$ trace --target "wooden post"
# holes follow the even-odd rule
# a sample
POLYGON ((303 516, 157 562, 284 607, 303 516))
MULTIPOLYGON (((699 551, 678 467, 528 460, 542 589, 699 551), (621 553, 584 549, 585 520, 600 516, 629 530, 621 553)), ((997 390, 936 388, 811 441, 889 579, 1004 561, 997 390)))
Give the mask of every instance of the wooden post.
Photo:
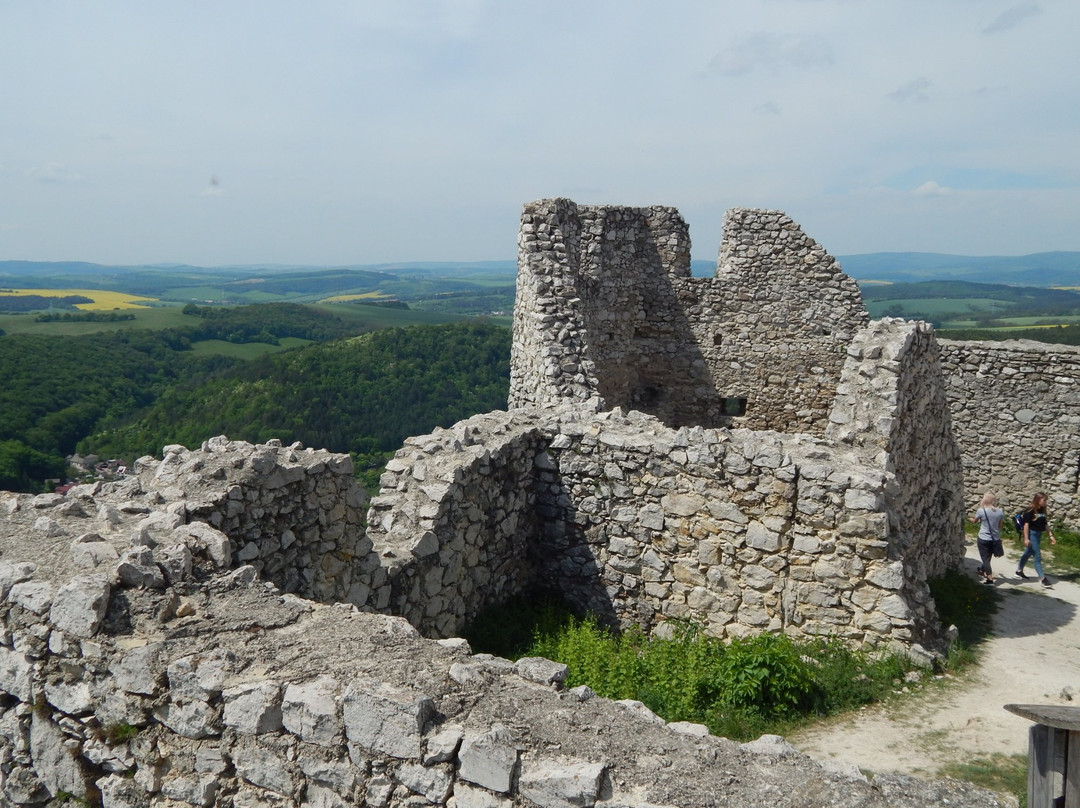
POLYGON ((1028 808, 1080 808, 1080 707, 1041 705, 1005 705, 1006 710, 1036 723, 1029 730, 1028 774, 1027 783, 1028 808))

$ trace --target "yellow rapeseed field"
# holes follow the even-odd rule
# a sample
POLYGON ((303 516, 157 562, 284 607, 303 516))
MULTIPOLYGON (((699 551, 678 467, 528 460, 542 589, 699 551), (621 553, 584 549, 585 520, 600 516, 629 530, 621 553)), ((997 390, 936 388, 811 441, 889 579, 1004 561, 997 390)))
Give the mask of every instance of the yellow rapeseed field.
POLYGON ((155 298, 142 297, 114 291, 86 289, 2 289, 0 295, 13 295, 17 296, 36 295, 47 297, 63 297, 73 295, 77 295, 93 299, 93 303, 76 304, 77 309, 89 311, 106 311, 116 309, 145 308, 144 303, 156 302, 155 298))

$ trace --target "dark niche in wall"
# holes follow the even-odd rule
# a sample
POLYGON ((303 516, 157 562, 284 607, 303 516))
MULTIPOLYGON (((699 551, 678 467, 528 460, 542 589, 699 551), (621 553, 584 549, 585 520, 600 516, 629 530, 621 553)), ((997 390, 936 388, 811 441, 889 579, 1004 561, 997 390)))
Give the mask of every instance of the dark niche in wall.
POLYGON ((720 400, 720 413, 724 416, 741 416, 745 415, 747 407, 747 398, 735 397, 722 397, 720 400))

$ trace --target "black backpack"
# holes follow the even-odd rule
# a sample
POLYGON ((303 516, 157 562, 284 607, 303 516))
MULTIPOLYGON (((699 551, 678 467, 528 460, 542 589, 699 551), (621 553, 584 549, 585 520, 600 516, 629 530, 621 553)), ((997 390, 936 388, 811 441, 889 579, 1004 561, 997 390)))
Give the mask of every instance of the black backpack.
POLYGON ((1023 529, 1025 522, 1025 512, 1018 512, 1013 516, 1012 521, 1015 528, 1018 534, 1023 535, 1023 529))

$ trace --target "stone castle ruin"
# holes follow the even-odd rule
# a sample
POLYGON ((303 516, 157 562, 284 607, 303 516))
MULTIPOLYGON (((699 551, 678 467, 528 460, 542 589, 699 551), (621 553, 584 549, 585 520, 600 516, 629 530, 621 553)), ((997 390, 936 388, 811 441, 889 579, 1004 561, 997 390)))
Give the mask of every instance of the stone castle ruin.
MULTIPOLYGON (((1033 379, 1071 354, 939 344, 926 324, 868 319, 856 287, 824 250, 779 212, 738 210, 729 214, 715 278, 690 277, 688 228, 670 208, 583 207, 559 198, 526 205, 522 221, 510 407, 405 441, 370 500, 354 479, 349 457, 301 447, 211 439, 198 448, 165 447, 162 461, 142 457, 126 480, 75 487, 64 495, 0 495, 0 804, 47 806, 74 797, 109 808, 423 806, 855 806, 1002 805, 994 795, 954 781, 931 783, 824 768, 775 737, 738 745, 692 724, 666 724, 640 704, 595 698, 587 688, 563 689, 564 667, 543 659, 509 661, 475 653, 457 636, 480 609, 538 589, 551 590, 608 621, 661 633, 683 618, 722 638, 769 631, 899 648, 928 659, 946 647, 926 581, 960 561, 965 475, 1005 473, 991 459, 975 465, 962 451, 982 407, 1012 413, 994 373, 1033 379), (958 392, 976 380, 990 390, 977 401, 958 392)), ((1009 443, 1003 430, 984 430, 978 451, 990 456, 1009 443)), ((1015 413, 1035 435, 1048 407, 1015 413)), ((1068 390, 1069 371, 1054 371, 1050 391, 1068 390)), ((1062 442, 1064 465, 1077 452, 1062 442)))

